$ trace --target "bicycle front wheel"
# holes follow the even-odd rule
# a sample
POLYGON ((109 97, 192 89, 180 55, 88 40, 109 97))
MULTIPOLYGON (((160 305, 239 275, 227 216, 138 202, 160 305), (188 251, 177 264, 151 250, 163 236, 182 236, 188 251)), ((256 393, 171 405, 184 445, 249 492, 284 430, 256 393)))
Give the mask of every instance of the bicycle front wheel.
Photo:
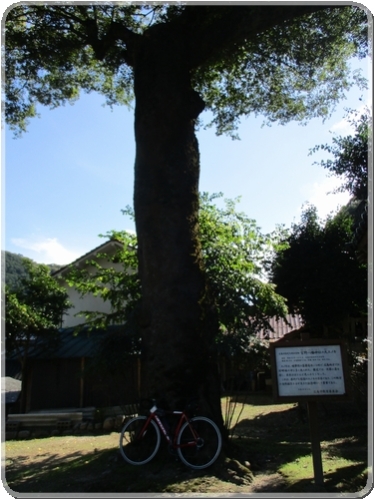
POLYGON ((185 423, 182 427, 177 440, 177 449, 179 457, 184 464, 194 469, 202 469, 208 467, 213 464, 218 457, 220 453, 222 445, 222 438, 218 426, 211 420, 202 416, 198 416, 185 423))
POLYGON ((128 421, 124 426, 120 435, 120 451, 124 459, 129 463, 135 465, 142 465, 147 463, 153 459, 159 449, 160 443, 160 432, 155 422, 151 420, 145 429, 145 425, 147 420, 147 416, 138 416, 128 421))

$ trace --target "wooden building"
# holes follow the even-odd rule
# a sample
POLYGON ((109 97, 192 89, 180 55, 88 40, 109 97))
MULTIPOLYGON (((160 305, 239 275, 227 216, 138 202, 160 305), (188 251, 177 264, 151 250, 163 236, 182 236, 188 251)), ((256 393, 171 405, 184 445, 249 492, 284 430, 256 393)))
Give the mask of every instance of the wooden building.
MULTIPOLYGON (((95 365, 103 336, 112 332, 82 330, 77 334, 74 328, 60 330, 55 346, 44 348, 40 344, 29 352, 27 364, 27 376, 22 388, 26 393, 26 411, 68 408, 103 407, 135 403, 139 398, 140 371, 138 356, 125 356, 123 370, 114 374, 108 374, 95 365)), ((6 372, 15 375, 20 369, 17 358, 10 356, 7 361, 6 372)))

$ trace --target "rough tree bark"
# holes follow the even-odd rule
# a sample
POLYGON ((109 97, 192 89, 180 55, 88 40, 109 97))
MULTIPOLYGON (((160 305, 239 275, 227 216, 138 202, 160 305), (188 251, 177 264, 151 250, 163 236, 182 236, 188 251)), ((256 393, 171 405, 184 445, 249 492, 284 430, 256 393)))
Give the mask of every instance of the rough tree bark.
POLYGON ((134 204, 139 250, 139 268, 143 296, 139 314, 139 323, 142 334, 142 391, 144 396, 163 398, 170 406, 179 407, 188 398, 199 396, 207 406, 203 409, 221 425, 219 381, 212 342, 217 330, 217 320, 205 279, 198 236, 199 178, 199 151, 194 129, 196 119, 205 106, 202 99, 191 87, 184 49, 176 44, 176 38, 161 26, 155 26, 138 44, 134 59, 135 94, 136 98, 135 121, 136 150, 134 204))
POLYGON ((196 119, 205 107, 202 99, 192 88, 190 77, 191 70, 218 56, 224 48, 232 47, 245 36, 254 38, 262 31, 291 18, 323 7, 285 7, 268 9, 229 8, 188 8, 178 22, 154 25, 141 36, 120 31, 129 43, 129 63, 133 68, 136 103, 135 114, 135 136, 136 146, 134 208, 139 249, 139 269, 143 296, 139 314, 139 323, 143 339, 142 356, 142 392, 144 396, 161 397, 172 407, 180 406, 189 397, 200 396, 206 412, 221 426, 220 385, 214 347, 214 338, 219 330, 215 310, 205 279, 198 234, 199 182, 199 150, 194 128, 196 119))

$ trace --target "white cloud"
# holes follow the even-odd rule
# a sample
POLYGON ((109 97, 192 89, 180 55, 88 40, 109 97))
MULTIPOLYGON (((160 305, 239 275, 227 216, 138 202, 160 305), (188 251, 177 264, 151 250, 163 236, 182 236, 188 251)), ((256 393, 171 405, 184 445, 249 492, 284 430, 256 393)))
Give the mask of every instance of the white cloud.
MULTIPOLYGON (((353 134, 356 128, 350 123, 349 123, 348 119, 352 119, 356 116, 349 116, 342 119, 334 124, 330 127, 330 131, 336 134, 344 136, 353 134)), ((358 116, 366 111, 366 109, 371 109, 372 107, 371 101, 369 98, 366 103, 356 109, 358 116)))
POLYGON ((332 212, 336 212, 341 207, 348 203, 351 197, 349 193, 345 192, 341 193, 332 193, 341 183, 342 181, 334 177, 326 177, 322 182, 315 182, 312 186, 306 187, 305 185, 305 189, 307 196, 307 203, 317 206, 319 218, 324 218, 332 212))
POLYGON ((37 241, 33 241, 21 238, 11 239, 13 244, 18 247, 28 251, 26 256, 39 263, 43 263, 48 264, 53 263, 61 265, 69 264, 82 255, 82 252, 73 251, 66 248, 60 243, 58 242, 57 238, 49 238, 37 241))
POLYGON ((344 118, 338 122, 335 123, 330 129, 331 132, 341 135, 345 136, 353 133, 354 129, 348 121, 344 118))

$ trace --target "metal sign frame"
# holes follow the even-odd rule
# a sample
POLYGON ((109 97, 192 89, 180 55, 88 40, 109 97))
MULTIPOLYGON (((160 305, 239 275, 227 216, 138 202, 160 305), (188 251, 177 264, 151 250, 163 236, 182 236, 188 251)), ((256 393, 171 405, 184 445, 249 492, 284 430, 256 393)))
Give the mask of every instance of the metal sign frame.
POLYGON ((350 400, 349 381, 349 375, 345 342, 340 339, 307 339, 305 340, 278 341, 270 344, 273 394, 275 402, 284 402, 330 400, 350 400))

